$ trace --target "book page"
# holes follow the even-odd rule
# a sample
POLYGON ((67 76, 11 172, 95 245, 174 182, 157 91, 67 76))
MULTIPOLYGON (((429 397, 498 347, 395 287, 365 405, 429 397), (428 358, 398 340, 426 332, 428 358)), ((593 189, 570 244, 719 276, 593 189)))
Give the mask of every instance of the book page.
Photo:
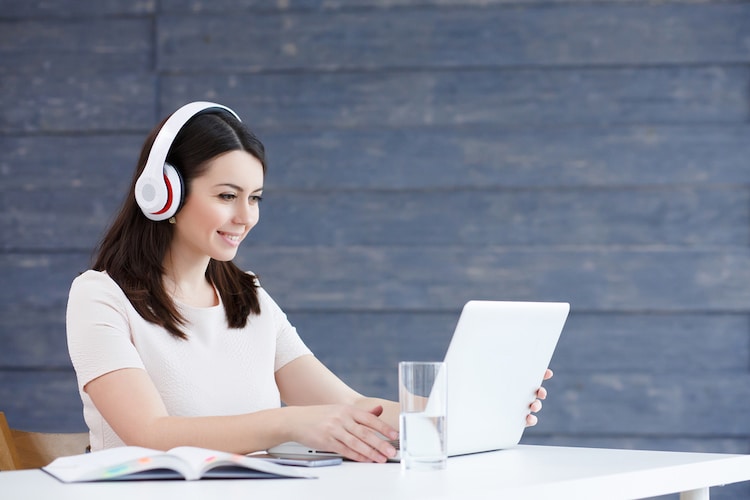
POLYGON ((121 447, 79 455, 58 458, 42 469, 63 482, 108 481, 162 479, 178 479, 195 480, 203 478, 263 478, 286 477, 312 478, 317 477, 310 473, 293 468, 226 452, 194 447, 178 447, 166 452, 145 448, 144 447, 121 447))
POLYGON ((241 455, 195 447, 185 447, 172 448, 168 453, 179 457, 186 462, 190 463, 196 475, 202 478, 253 478, 286 477, 311 478, 316 477, 310 473, 298 470, 289 466, 285 466, 241 455))
POLYGON ((42 469, 64 482, 73 482, 130 479, 136 479, 139 472, 161 468, 160 477, 169 477, 186 478, 193 475, 185 462, 177 456, 170 456, 161 451, 139 447, 120 447, 78 455, 58 458, 42 469))

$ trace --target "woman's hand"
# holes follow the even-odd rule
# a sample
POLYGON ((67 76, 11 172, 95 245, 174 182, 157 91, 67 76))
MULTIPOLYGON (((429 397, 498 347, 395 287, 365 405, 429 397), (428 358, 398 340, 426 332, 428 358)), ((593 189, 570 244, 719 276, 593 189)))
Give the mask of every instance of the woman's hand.
POLYGON ((365 397, 353 390, 312 355, 303 355, 288 363, 275 373, 282 400, 287 406, 281 409, 289 417, 281 422, 286 440, 299 442, 319 450, 335 452, 355 461, 382 462, 396 455, 396 449, 387 441, 398 438, 398 403, 365 397))
POLYGON ((311 406, 288 408, 295 413, 290 427, 296 430, 292 439, 315 449, 337 453, 349 459, 361 462, 383 462, 396 455, 396 449, 387 441, 398 438, 398 432, 379 417, 383 411, 383 407, 378 405, 368 411, 352 405, 342 404, 311 406))
MULTIPOLYGON (((544 387, 540 387, 537 392, 537 399, 531 403, 530 408, 531 413, 526 417, 526 426, 529 427, 536 425, 538 422, 538 417, 533 414, 540 411, 542 407, 542 400, 546 399, 547 393, 546 389, 544 387)), ((548 368, 545 373, 544 380, 549 380, 553 376, 553 372, 548 368)))

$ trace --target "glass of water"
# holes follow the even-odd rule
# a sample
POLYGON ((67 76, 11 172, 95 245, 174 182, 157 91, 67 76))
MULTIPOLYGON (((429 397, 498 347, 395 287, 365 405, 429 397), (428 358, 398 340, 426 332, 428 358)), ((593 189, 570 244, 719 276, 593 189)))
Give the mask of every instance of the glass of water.
POLYGON ((444 362, 404 361, 399 363, 400 440, 400 449, 402 469, 413 469, 432 470, 445 468, 447 461, 446 431, 447 369, 444 362))

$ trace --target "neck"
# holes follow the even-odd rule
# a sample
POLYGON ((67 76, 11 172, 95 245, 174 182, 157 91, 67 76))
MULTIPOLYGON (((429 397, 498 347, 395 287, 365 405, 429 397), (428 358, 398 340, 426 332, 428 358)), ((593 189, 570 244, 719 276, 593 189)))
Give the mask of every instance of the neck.
POLYGON ((208 258, 197 260, 182 260, 171 253, 166 256, 163 266, 164 273, 162 278, 166 291, 175 299, 186 304, 203 307, 215 305, 217 301, 213 285, 207 280, 205 275, 209 260, 208 258))

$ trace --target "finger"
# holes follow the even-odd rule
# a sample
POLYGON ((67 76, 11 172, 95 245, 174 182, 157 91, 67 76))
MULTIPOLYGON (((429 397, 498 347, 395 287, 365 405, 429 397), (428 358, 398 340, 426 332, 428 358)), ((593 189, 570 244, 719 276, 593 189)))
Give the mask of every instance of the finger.
POLYGON ((395 454, 389 451, 387 447, 392 447, 385 441, 377 436, 375 433, 360 425, 355 425, 352 429, 346 429, 347 433, 342 439, 342 443, 354 454, 365 458, 359 461, 362 461, 382 463, 395 454), (380 447, 384 448, 381 452, 380 447))
POLYGON ((397 431, 378 418, 373 418, 366 414, 364 418, 356 423, 360 424, 351 431, 355 436, 382 455, 388 458, 395 456, 396 450, 386 439, 394 439, 398 437, 397 431))
POLYGON ((382 406, 378 405, 374 407, 369 411, 352 407, 344 408, 339 423, 331 427, 331 441, 326 448, 340 454, 349 459, 361 462, 384 462, 389 458, 395 456, 396 449, 376 433, 380 432, 383 436, 395 435, 397 438, 398 433, 382 420, 375 415, 382 413, 382 406))
POLYGON ((548 394, 546 389, 544 387, 540 387, 537 392, 536 395, 536 396, 539 400, 543 400, 546 399, 547 395, 548 394))
POLYGON ((398 431, 394 429, 384 421, 378 417, 383 413, 383 406, 379 405, 367 412, 377 418, 366 418, 358 422, 373 429, 390 440, 398 439, 398 431))
POLYGON ((373 462, 373 460, 366 455, 361 453, 354 449, 350 447, 343 441, 338 441, 336 446, 332 447, 332 451, 339 454, 348 459, 359 462, 373 462))
POLYGON ((551 369, 547 368, 544 375, 544 380, 548 380, 553 377, 554 373, 553 372, 551 369))
POLYGON ((359 426, 355 435, 367 446, 375 452, 377 456, 382 456, 386 458, 391 458, 396 456, 396 449, 387 438, 383 438, 384 434, 381 432, 375 432, 365 427, 359 426))
POLYGON ((530 405, 530 411, 534 413, 539 412, 542 408, 542 403, 541 401, 537 399, 530 405))
POLYGON ((327 449, 340 454, 348 459, 360 462, 373 462, 382 461, 371 447, 362 442, 363 441, 355 436, 356 428, 360 426, 351 418, 344 421, 333 431, 331 437, 334 441, 327 449))
POLYGON ((534 415, 533 414, 529 414, 526 418, 526 426, 529 427, 535 426, 538 422, 538 418, 534 415))
POLYGON ((372 410, 371 408, 370 413, 377 417, 378 417, 382 414, 384 410, 382 405, 376 405, 372 410))

